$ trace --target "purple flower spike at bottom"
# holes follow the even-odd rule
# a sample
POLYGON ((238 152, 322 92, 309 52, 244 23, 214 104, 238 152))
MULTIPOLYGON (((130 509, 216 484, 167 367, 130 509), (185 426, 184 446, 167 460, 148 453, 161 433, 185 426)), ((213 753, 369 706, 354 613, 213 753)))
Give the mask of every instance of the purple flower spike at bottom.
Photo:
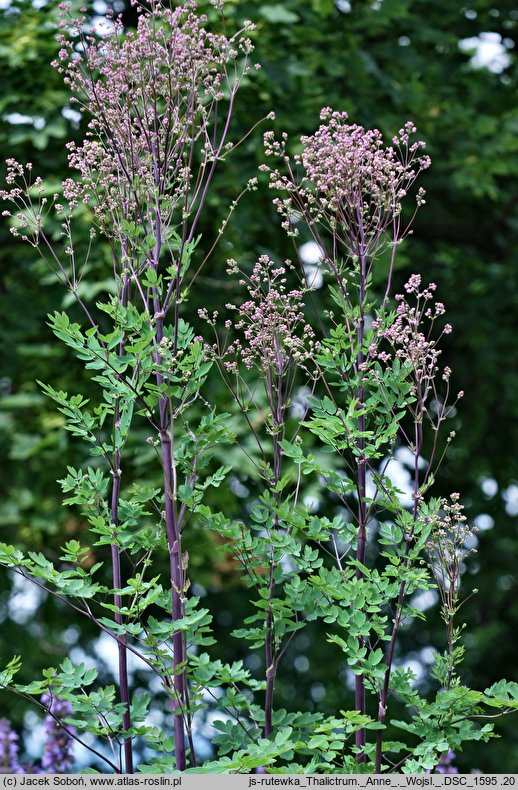
POLYGON ((11 726, 11 722, 3 717, 0 721, 0 773, 25 773, 18 761, 18 736, 11 726))
MULTIPOLYGON (((73 759, 71 738, 60 722, 72 713, 72 706, 68 701, 57 698, 49 694, 44 694, 41 699, 42 704, 50 711, 45 718, 45 726, 46 738, 42 760, 42 769, 47 772, 60 774, 65 773, 72 767, 73 759)), ((71 726, 67 725, 68 732, 75 734, 75 729, 71 726)))
POLYGON ((439 763, 436 769, 438 773, 443 774, 458 774, 458 768, 451 764, 455 758, 455 752, 450 749, 449 751, 441 756, 439 763))
MULTIPOLYGON (((450 749, 448 752, 442 754, 436 767, 435 772, 443 775, 450 774, 457 774, 459 769, 452 764, 452 763, 456 756, 454 751, 450 749)), ((426 773, 431 775, 432 771, 431 770, 427 770, 426 773)))

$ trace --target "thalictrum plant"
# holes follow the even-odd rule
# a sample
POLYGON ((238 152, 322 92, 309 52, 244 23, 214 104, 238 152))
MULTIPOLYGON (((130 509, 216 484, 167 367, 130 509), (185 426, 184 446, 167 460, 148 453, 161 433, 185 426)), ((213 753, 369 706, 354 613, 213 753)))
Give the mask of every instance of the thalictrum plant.
MULTIPOLYGON (((462 393, 452 394, 450 369, 441 365, 440 337, 451 332, 432 284, 412 274, 400 295, 392 293, 396 256, 426 195, 415 183, 431 162, 409 121, 387 146, 380 132, 349 123, 346 114, 325 108, 315 134, 301 138, 299 152, 291 157, 288 136, 265 133, 266 155, 278 159, 278 166, 266 167, 283 225, 297 248, 299 229, 304 227, 321 249, 321 267, 334 310, 314 311, 311 284, 291 261, 280 263, 263 254, 250 272, 243 262, 230 261, 227 276, 240 278, 245 300, 228 305, 225 320, 200 310, 207 332, 197 336, 189 320, 189 296, 196 276, 219 240, 201 238, 200 224, 217 168, 231 151, 232 115, 240 86, 251 70, 251 22, 232 34, 215 33, 192 1, 174 8, 157 1, 138 9, 138 29, 128 33, 113 14, 103 37, 89 30, 86 16, 75 18, 64 3, 56 64, 88 124, 82 145, 69 144, 70 175, 58 195, 14 159, 7 160, 7 188, 1 191, 14 233, 42 255, 82 310, 82 325, 62 311, 48 317, 54 334, 77 356, 98 387, 98 402, 41 384, 65 419, 67 430, 88 446, 92 459, 86 468, 69 467, 61 482, 66 504, 78 508, 89 525, 88 545, 69 539, 59 559, 1 544, 0 563, 66 604, 112 640, 118 655, 117 687, 99 684, 96 668, 66 660, 26 685, 14 681, 21 662, 16 656, 0 674, 0 685, 46 708, 49 740, 41 762, 44 770, 70 769, 72 740, 90 749, 94 766, 121 773, 140 771, 344 773, 445 771, 465 741, 492 738, 494 717, 518 708, 518 685, 503 681, 481 693, 463 685, 459 669, 463 651, 457 615, 463 601, 460 576, 472 535, 456 492, 448 499, 432 497, 434 474, 453 435, 444 426, 462 393), (233 634, 263 657, 258 678, 241 662, 227 664, 211 656, 211 616, 191 590, 191 569, 184 541, 193 523, 221 540, 236 562, 255 611, 233 634), (354 681, 354 702, 349 710, 338 701, 333 715, 276 707, 276 688, 293 636, 315 622, 327 631, 326 650, 337 652, 354 681), (436 654, 433 692, 425 696, 399 658, 399 634, 425 615, 413 603, 415 594, 438 588, 446 631, 446 649, 436 654), (255 486, 239 520, 210 506, 209 489, 224 486, 230 467, 214 464, 227 444, 238 442, 255 475, 255 486), (92 306, 83 298, 82 279, 100 241, 110 244, 113 266, 111 297, 92 306), (167 700, 171 725, 159 729, 149 716, 150 693, 130 683, 128 654, 153 677, 156 697, 167 700), (217 414, 205 383, 211 367, 218 368, 234 404, 232 414, 217 414), (200 762, 196 724, 210 712, 214 725, 211 759, 200 762), (411 464, 411 489, 400 491, 390 472, 402 452, 411 464), (156 464, 154 482, 139 480, 129 459, 148 453, 156 464), (313 513, 307 485, 320 492, 329 509, 324 516, 313 513), (86 250, 75 242, 77 221, 91 223, 86 250), (110 560, 110 579, 103 575, 102 562, 88 563, 92 548, 110 560), (51 217, 59 218, 60 237, 52 232, 51 217), (145 425, 148 441, 135 446, 145 425), (404 718, 392 714, 394 699, 404 718)), ((7 721, 0 722, 4 769, 18 771, 17 741, 7 721)), ((258 187, 254 179, 236 190, 239 196, 258 187)))

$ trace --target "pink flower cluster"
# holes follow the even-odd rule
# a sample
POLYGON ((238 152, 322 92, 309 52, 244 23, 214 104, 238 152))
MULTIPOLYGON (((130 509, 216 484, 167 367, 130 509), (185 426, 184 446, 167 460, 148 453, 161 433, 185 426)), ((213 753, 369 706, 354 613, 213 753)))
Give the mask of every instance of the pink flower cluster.
MULTIPOLYGON (((318 345, 314 339, 314 333, 304 316, 303 290, 297 289, 287 290, 286 266, 276 264, 266 255, 262 255, 254 266, 252 273, 247 279, 248 300, 238 306, 227 304, 227 309, 235 311, 238 317, 235 323, 227 319, 226 328, 235 330, 242 336, 234 339, 223 351, 214 347, 210 354, 222 357, 225 370, 237 374, 240 362, 248 369, 255 367, 272 372, 281 377, 285 375, 294 364, 302 366, 312 357, 318 345)), ((200 311, 201 318, 207 318, 205 311, 200 311)))
MULTIPOLYGON (((430 389, 434 389, 434 380, 439 370, 438 361, 441 352, 438 346, 439 337, 434 340, 431 336, 432 328, 436 319, 446 313, 443 303, 433 301, 436 284, 432 283, 421 289, 421 274, 412 274, 403 288, 407 295, 397 294, 395 298, 398 303, 394 319, 385 324, 380 318, 372 322, 372 328, 375 332, 375 338, 369 348, 369 358, 388 362, 393 356, 410 367, 412 377, 422 403, 426 401, 430 389), (382 341, 387 341, 390 352, 381 350, 382 341), (415 305, 410 304, 406 297, 413 297, 415 305)), ((445 324, 441 334, 449 334, 452 330, 451 325, 445 324)), ((443 374, 445 381, 449 379, 450 368, 445 368, 443 374)))
MULTIPOLYGON (((270 187, 289 193, 289 198, 276 200, 278 212, 285 216, 285 228, 290 226, 289 216, 295 210, 306 211, 313 221, 322 222, 339 235, 349 253, 356 256, 373 255, 380 245, 383 233, 400 214, 402 201, 420 173, 430 166, 431 159, 422 152, 426 144, 422 141, 410 142, 417 129, 408 121, 389 146, 385 146, 380 130, 366 130, 363 126, 347 124, 347 113, 334 111, 327 107, 321 113, 322 124, 313 135, 301 137, 302 153, 294 157, 295 165, 303 170, 304 176, 298 182, 286 153, 287 135, 276 141, 272 132, 265 133, 265 151, 267 155, 281 157, 289 169, 287 175, 263 166, 270 174, 270 187)), ((420 189, 417 195, 418 206, 424 202, 424 190, 420 189)))
POLYGON ((169 218, 178 206, 184 216, 190 213, 199 200, 205 181, 193 172, 194 147, 200 155, 204 171, 220 154, 218 136, 211 133, 211 118, 225 91, 231 93, 247 70, 246 59, 252 48, 250 40, 242 35, 248 24, 232 38, 206 31, 206 16, 198 14, 194 0, 172 10, 156 0, 149 11, 139 7, 138 30, 125 32, 119 19, 111 20, 111 31, 101 39, 85 32, 86 18, 73 19, 65 4, 63 26, 72 30, 72 36, 59 34, 59 59, 52 64, 62 73, 76 103, 91 116, 86 140, 79 147, 69 143, 69 163, 82 174, 79 184, 68 178, 63 185, 66 198, 75 206, 79 201, 92 205, 100 227, 108 233, 124 219, 134 215, 152 228, 153 211, 169 218), (239 66, 240 53, 246 60, 239 66), (82 43, 79 57, 77 39, 82 43))
POLYGON ((6 163, 7 170, 5 180, 9 188, 0 190, 0 199, 14 205, 14 211, 5 208, 2 212, 2 216, 7 217, 13 216, 17 223, 10 226, 10 233, 35 246, 38 241, 43 222, 50 208, 56 205, 58 194, 53 195, 52 200, 45 196, 45 189, 41 177, 32 178, 32 163, 28 163, 24 166, 13 158, 7 158, 6 163))
POLYGON ((462 570, 461 565, 465 557, 474 550, 472 537, 478 530, 467 523, 467 519, 464 513, 464 507, 460 502, 460 497, 458 493, 452 493, 448 499, 443 498, 439 501, 440 511, 426 519, 431 530, 430 537, 426 545, 432 568, 443 602, 447 601, 451 604, 453 596, 457 594, 462 570))

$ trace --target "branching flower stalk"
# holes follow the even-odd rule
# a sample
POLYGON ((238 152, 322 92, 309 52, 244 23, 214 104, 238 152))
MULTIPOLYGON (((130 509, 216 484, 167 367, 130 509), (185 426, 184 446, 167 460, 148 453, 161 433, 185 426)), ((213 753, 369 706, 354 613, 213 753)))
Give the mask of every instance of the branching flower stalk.
MULTIPOLYGON (((241 306, 227 304, 227 309, 237 312, 237 320, 233 323, 229 318, 225 323, 227 333, 234 331, 236 336, 222 345, 219 339, 208 351, 217 361, 224 380, 241 411, 251 427, 248 414, 251 407, 258 408, 255 393, 251 393, 242 377, 241 368, 256 371, 261 382, 266 400, 265 428, 272 441, 272 463, 271 467, 264 445, 254 428, 253 432, 261 460, 260 471, 272 500, 272 526, 275 533, 283 528, 279 515, 283 492, 283 443, 286 437, 286 412, 291 400, 297 370, 311 376, 307 366, 318 345, 314 341, 314 334, 304 317, 303 291, 298 288, 287 290, 287 276, 293 267, 289 261, 285 266, 276 264, 263 254, 254 266, 251 275, 240 272, 236 261, 230 261, 229 274, 241 273, 242 279, 240 283, 247 286, 248 298, 241 306)), ((275 541, 269 533, 268 585, 265 624, 265 670, 264 737, 269 737, 273 731, 274 692, 279 660, 285 649, 278 635, 274 603, 277 594, 278 562, 275 541)), ((210 318, 206 310, 200 310, 200 317, 215 326, 217 315, 210 318)), ((248 561, 243 557, 245 567, 248 561)))
MULTIPOLYGON (((121 487, 122 467, 122 454, 120 444, 121 412, 120 400, 116 400, 114 411, 113 439, 114 455, 112 473, 111 522, 116 530, 119 525, 119 504, 121 487)), ((128 670, 128 652, 126 646, 126 638, 122 634, 122 639, 117 642, 118 660, 118 672, 121 702, 125 705, 125 711, 123 715, 123 727, 128 733, 132 724, 131 720, 130 697, 128 670)), ((123 580, 121 562, 121 551, 119 546, 115 541, 111 546, 113 588, 117 591, 123 588, 123 580)), ((128 734, 124 738, 125 773, 133 773, 134 769, 132 737, 128 734)), ((114 604, 116 608, 114 616, 115 622, 119 625, 123 626, 123 617, 120 611, 123 605, 122 596, 115 591, 114 596, 114 604)), ((125 276, 121 284, 120 301, 122 307, 126 307, 128 299, 128 280, 125 276)), ((124 356, 124 340, 122 337, 118 349, 119 359, 124 356)))
MULTIPOLYGON (((380 360, 382 365, 390 365, 397 359, 407 372, 408 380, 411 384, 409 406, 413 433, 411 441, 406 435, 404 427, 400 425, 400 431, 405 437, 413 458, 412 485, 412 510, 411 519, 404 529, 404 549, 402 559, 402 566, 406 572, 415 559, 411 555, 411 548, 415 540, 417 527, 422 519, 422 509, 424 488, 436 467, 436 455, 438 438, 441 426, 464 393, 459 393, 454 404, 449 403, 451 369, 439 367, 439 342, 443 334, 449 334, 453 329, 447 323, 438 337, 433 338, 432 333, 435 323, 446 313, 442 302, 434 302, 435 282, 423 287, 420 275, 413 274, 404 286, 405 294, 396 295, 397 310, 395 316, 389 320, 388 326, 383 326, 383 320, 375 320, 372 325, 375 335, 369 350, 371 358, 380 360), (422 457, 425 428, 428 424, 433 436, 432 448, 426 463, 422 457), (413 299, 414 307, 408 301, 413 299), (422 464, 426 469, 421 472, 422 464)), ((387 711, 391 676, 397 639, 404 614, 408 585, 404 578, 400 584, 385 662, 387 667, 379 695, 378 722, 384 723, 387 711)), ((382 768, 383 729, 379 729, 376 740, 376 771, 380 772, 382 768)), ((451 434, 446 443, 451 441, 451 434)))
MULTIPOLYGON (((63 217, 66 263, 55 252, 44 229, 43 199, 34 207, 25 189, 14 184, 23 172, 17 162, 11 162, 10 190, 1 194, 19 207, 13 232, 46 252, 67 286, 79 300, 76 257, 69 217, 81 203, 88 207, 93 217, 92 240, 98 232, 107 237, 112 246, 115 278, 122 307, 134 305, 148 317, 149 335, 155 346, 154 359, 158 412, 157 425, 163 474, 164 519, 169 553, 172 621, 183 618, 186 585, 181 536, 185 508, 177 509, 178 480, 175 455, 175 421, 197 394, 196 377, 188 370, 180 371, 180 382, 171 372, 183 353, 180 336, 180 302, 185 298, 184 281, 198 239, 197 228, 218 163, 232 146, 228 137, 236 95, 244 75, 250 70, 251 41, 244 34, 253 27, 249 22, 231 38, 206 31, 206 18, 198 13, 194 0, 171 10, 157 1, 148 9, 138 4, 138 30, 125 32, 120 19, 109 15, 109 32, 101 38, 87 31, 87 17, 73 18, 68 4, 63 3, 59 58, 53 65, 61 72, 75 102, 90 119, 83 144, 68 143, 70 167, 80 172, 79 182, 69 178, 62 185, 68 208, 61 207, 56 194, 50 204, 63 217), (169 369, 165 369, 163 349, 167 348, 169 369), (172 318, 172 327, 166 327, 167 316, 172 318)), ((188 719, 185 636, 177 629, 173 633, 173 701, 176 766, 182 771, 186 766, 185 723, 188 719)), ((120 490, 120 447, 114 447, 112 502, 112 523, 117 527, 120 490)), ((123 641, 118 641, 121 699, 129 705, 126 659, 123 641)), ((123 587, 120 552, 116 544, 112 546, 114 589, 123 587)), ((132 769, 131 742, 126 743, 126 771, 132 769)), ((118 399, 115 405, 115 424, 117 433, 121 407, 118 399)), ((124 337, 119 341, 120 357, 124 355, 124 337)), ((154 427, 153 406, 146 411, 154 427)), ((131 724, 128 711, 123 725, 128 730, 131 724)), ((91 325, 96 325, 85 306, 91 325)), ((196 762, 191 741, 191 760, 196 762)), ((116 607, 122 602, 116 592, 116 607)))
MULTIPOLYGON (((365 327, 368 305, 368 286, 373 266, 386 244, 392 248, 384 304, 389 295, 397 246, 409 232, 413 216, 402 227, 401 218, 401 202, 421 171, 429 167, 430 159, 422 153, 424 142, 409 142, 416 129, 409 121, 393 140, 393 146, 386 147, 378 130, 369 131, 360 126, 347 124, 347 114, 324 108, 321 113, 323 123, 312 136, 301 138, 303 153, 294 157, 294 169, 286 152, 287 135, 277 140, 272 132, 265 133, 265 153, 283 160, 288 174, 263 166, 270 175, 270 187, 288 193, 288 197, 274 199, 288 234, 297 237, 298 231, 293 225, 293 216, 302 216, 322 253, 323 262, 334 278, 337 289, 337 300, 344 312, 344 320, 350 336, 355 338, 356 357, 352 362, 352 370, 343 370, 343 377, 355 391, 357 406, 357 438, 354 456, 357 502, 356 576, 363 579, 369 514, 366 492, 367 458, 365 454, 365 391, 363 376, 369 358, 365 343, 365 327), (300 168, 303 174, 298 178, 295 168, 300 168)), ((362 715, 366 712, 364 676, 358 671, 355 681, 355 707, 362 715)), ((365 729, 356 731, 357 761, 365 762, 365 729)), ((420 189, 417 196, 417 207, 424 202, 424 191, 420 189)), ((360 648, 365 648, 365 639, 359 638, 360 648)))
POLYGON ((467 555, 474 551, 472 538, 478 529, 469 525, 458 493, 452 493, 448 499, 439 500, 437 512, 430 514, 427 519, 430 530, 430 538, 426 546, 430 566, 435 579, 441 600, 442 614, 446 632, 447 650, 443 660, 438 661, 438 676, 445 690, 449 690, 458 680, 455 675, 455 668, 462 658, 464 650, 458 643, 464 626, 455 626, 455 618, 463 602, 459 600, 462 565, 467 555))
MULTIPOLYGON (((32 167, 30 163, 24 167, 14 160, 10 158, 7 162, 7 184, 11 187, 9 191, 1 190, 1 196, 13 203, 17 204, 20 211, 15 215, 19 226, 12 226, 11 231, 36 249, 50 266, 58 278, 73 295, 92 327, 96 326, 93 317, 79 294, 81 276, 77 267, 77 260, 73 246, 70 216, 59 202, 58 194, 54 194, 49 206, 41 178, 32 179, 32 167), (53 246, 52 241, 45 229, 45 220, 53 208, 62 217, 62 236, 66 241, 64 256, 53 246)), ((125 704, 124 726, 127 731, 131 728, 130 703, 127 663, 127 653, 123 638, 117 643, 119 672, 119 684, 121 699, 125 704)), ((120 495, 121 475, 121 453, 118 447, 110 464, 113 479, 111 503, 111 520, 115 528, 118 524, 118 504, 120 495)), ((111 548, 113 585, 115 589, 122 589, 121 559, 119 548, 115 542, 111 548)), ((133 773, 132 741, 129 737, 124 739, 126 772, 133 773)), ((90 244, 82 266, 83 270, 88 266, 91 249, 91 243, 96 233, 90 232, 90 244)), ((118 408, 116 404, 114 422, 114 447, 117 427, 119 420, 118 408)), ((119 609, 122 604, 121 596, 114 593, 114 605, 119 609)), ((127 299, 128 286, 127 281, 123 287, 123 299, 127 299)), ((117 624, 122 624, 122 616, 117 612, 115 617, 117 624)), ((121 340, 118 354, 123 355, 123 345, 121 340)), ((3 214, 11 214, 7 211, 3 214)))

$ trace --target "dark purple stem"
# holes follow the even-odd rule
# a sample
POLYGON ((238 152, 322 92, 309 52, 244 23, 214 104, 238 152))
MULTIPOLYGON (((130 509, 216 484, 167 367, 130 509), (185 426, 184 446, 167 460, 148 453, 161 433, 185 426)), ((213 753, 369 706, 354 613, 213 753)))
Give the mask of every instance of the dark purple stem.
MULTIPOLYGON (((118 656, 119 688, 121 701, 124 705, 123 724, 124 730, 129 730, 131 725, 130 700, 127 661, 127 652, 125 636, 121 634, 121 639, 117 642, 118 656)), ((122 579, 120 549, 116 544, 112 544, 111 549, 113 584, 115 589, 122 589, 122 579)), ((120 493, 120 485, 121 479, 118 473, 119 466, 117 465, 113 481, 111 511, 112 524, 118 526, 118 505, 120 493)), ((131 736, 124 736, 125 772, 130 774, 134 772, 133 762, 132 741, 131 736)), ((114 606, 122 608, 122 597, 115 592, 114 597, 114 606)), ((123 618, 120 612, 115 612, 115 623, 123 625, 123 618)), ((116 463, 120 464, 120 453, 116 452, 116 463)))
MULTIPOLYGON (((178 620, 184 616, 183 600, 183 574, 181 566, 181 536, 175 510, 174 499, 176 486, 173 477, 173 462, 171 427, 168 409, 168 397, 162 397, 159 402, 159 415, 161 454, 163 470, 163 483, 165 506, 165 519, 169 558, 172 611, 172 621, 178 620)), ((181 771, 186 770, 186 747, 184 725, 185 704, 186 700, 185 651, 184 637, 181 631, 175 631, 172 638, 173 648, 173 695, 172 704, 176 766, 181 771)), ((156 340, 158 345, 164 336, 164 311, 160 303, 158 294, 155 290, 153 302, 156 322, 156 340)), ((162 226, 160 213, 158 208, 155 212, 155 245, 154 268, 158 269, 162 243, 162 226)), ((157 387, 161 387, 164 381, 162 373, 158 370, 156 376, 157 387)), ((156 362, 161 363, 160 355, 156 362)))
MULTIPOLYGON (((126 640, 124 635, 121 635, 121 640, 117 642, 118 656, 119 689, 121 701, 124 705, 123 724, 124 730, 128 731, 131 727, 131 719, 126 640)), ((121 454, 118 448, 115 453, 113 475, 111 506, 111 522, 116 527, 119 522, 118 514, 121 480, 121 454)), ((111 546, 112 571, 113 585, 115 590, 123 588, 122 577, 120 547, 114 542, 111 546)), ((132 736, 124 736, 125 773, 134 774, 132 736)), ((121 297, 121 303, 124 307, 127 302, 128 286, 127 280, 123 285, 121 297)), ((118 401, 115 410, 115 428, 120 427, 120 409, 118 401)), ((118 609, 122 608, 122 598, 120 594, 114 593, 114 604, 118 609)), ((115 611, 115 622, 119 625, 123 625, 123 618, 119 611, 115 611)), ((124 343, 122 339, 119 348, 119 357, 124 354, 124 343)))
MULTIPOLYGON (((278 506, 280 494, 276 489, 281 478, 282 466, 282 449, 280 444, 281 434, 284 418, 283 369, 282 351, 276 341, 277 363, 277 373, 276 381, 269 370, 266 379, 271 410, 273 434, 273 495, 274 501, 278 506)), ((269 604, 266 622, 265 656, 266 676, 264 737, 269 737, 273 731, 273 712, 274 690, 277 671, 278 658, 275 654, 273 613, 271 603, 276 593, 274 551, 272 547, 270 561, 268 598, 269 604)), ((279 524, 277 512, 274 516, 274 528, 278 529, 279 524)))
MULTIPOLYGON (((365 417, 361 413, 358 418, 358 431, 360 435, 357 444, 359 453, 357 465, 358 521, 358 531, 356 557, 357 561, 363 565, 365 561, 366 549, 366 522, 367 518, 366 501, 366 473, 365 442, 363 435, 365 428, 365 417)), ((359 294, 359 315, 357 327, 357 341, 358 345, 357 360, 357 374, 361 379, 364 359, 363 348, 365 321, 365 296, 367 273, 367 264, 362 235, 363 229, 360 222, 360 248, 359 253, 360 271, 359 294)), ((364 675, 360 674, 355 677, 355 708, 361 715, 365 715, 366 707, 364 675)), ((359 751, 356 758, 357 763, 366 763, 366 757, 364 750, 366 743, 366 730, 362 728, 355 733, 355 744, 359 751)), ((364 387, 360 385, 358 389, 358 409, 363 412, 365 392, 364 387)), ((356 572, 356 579, 363 579, 363 573, 358 566, 356 572)), ((359 638, 360 647, 364 647, 365 639, 359 638)))
MULTIPOLYGON (((183 587, 183 575, 181 565, 181 538, 174 508, 172 471, 173 467, 172 452, 167 415, 167 400, 160 403, 161 428, 160 433, 165 503, 165 512, 166 530, 169 553, 169 559, 172 611, 172 621, 177 620, 183 617, 184 613, 182 597, 183 587)), ((174 697, 172 701, 172 707, 174 718, 174 733, 176 766, 178 770, 186 770, 186 751, 184 725, 185 687, 185 651, 184 640, 182 632, 177 630, 173 634, 172 640, 173 646, 173 681, 174 697)))
MULTIPOLYGON (((266 669, 266 681, 265 704, 264 737, 267 738, 272 734, 273 728, 273 699, 276 674, 276 667, 274 655, 273 634, 273 614, 269 608, 266 623, 265 657, 266 669)), ((269 600, 275 593, 275 584, 273 578, 273 573, 271 568, 270 573, 269 600)))
MULTIPOLYGON (((379 699, 378 716, 379 723, 383 725, 387 710, 391 675, 397 638, 399 631, 406 594, 406 581, 400 583, 392 631, 385 661, 387 666, 379 699)), ((405 536, 405 547, 403 561, 403 569, 407 569, 409 561, 409 552, 418 516, 419 500, 419 460, 422 447, 422 419, 415 422, 414 474, 413 489, 414 504, 412 513, 413 517, 413 524, 411 533, 405 536)), ((376 773, 381 773, 382 766, 383 730, 378 730, 376 740, 376 773)), ((422 407, 420 393, 418 393, 419 406, 422 407)))

